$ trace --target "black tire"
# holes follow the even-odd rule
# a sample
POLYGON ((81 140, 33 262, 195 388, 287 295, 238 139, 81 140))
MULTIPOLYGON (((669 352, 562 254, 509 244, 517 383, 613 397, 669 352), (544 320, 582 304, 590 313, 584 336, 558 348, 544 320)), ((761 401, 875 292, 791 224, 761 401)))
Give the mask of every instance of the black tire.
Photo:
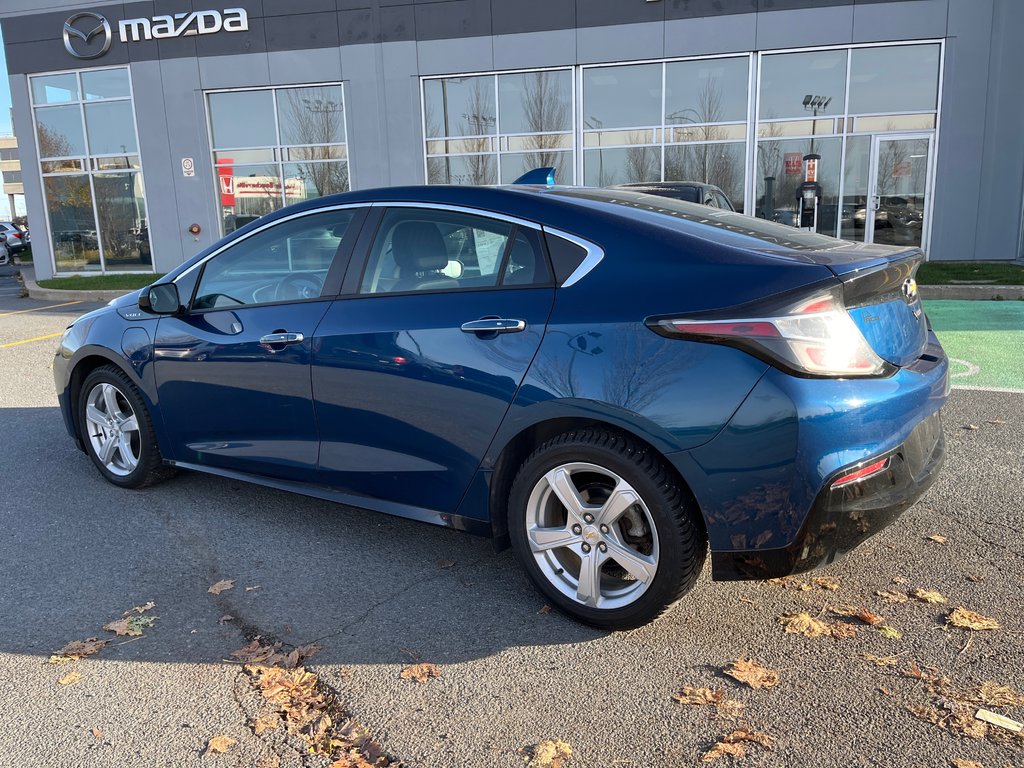
POLYGON ((103 477, 114 485, 126 488, 140 488, 160 482, 173 474, 173 470, 163 463, 151 417, 138 388, 122 370, 112 365, 98 367, 86 377, 78 393, 77 413, 79 433, 87 453, 103 477), (137 459, 136 465, 129 471, 128 465, 110 470, 99 454, 91 436, 91 428, 87 413, 90 396, 100 385, 110 385, 116 391, 120 410, 124 411, 126 406, 130 406, 138 425, 137 436, 131 435, 130 449, 137 459))
MULTIPOLYGON (((544 443, 522 464, 512 485, 508 515, 508 529, 516 557, 545 598, 561 611, 586 624, 610 630, 632 629, 656 619, 693 587, 703 567, 707 548, 706 528, 693 500, 663 458, 650 448, 618 432, 595 428, 565 433, 544 443), (570 533, 572 519, 554 489, 546 491, 548 473, 564 467, 581 498, 595 493, 589 487, 582 491, 578 484, 591 476, 596 493, 602 493, 600 476, 585 467, 572 475, 581 464, 594 465, 628 484, 643 503, 629 506, 623 518, 632 533, 637 515, 643 515, 644 527, 655 529, 647 538, 654 544, 637 543, 633 550, 657 563, 652 579, 631 579, 614 559, 610 566, 619 572, 619 579, 612 578, 614 588, 642 590, 631 602, 628 594, 605 607, 588 605, 566 594, 566 571, 571 582, 573 561, 579 575, 583 570, 583 551, 594 553, 603 543, 605 553, 626 541, 621 522, 612 523, 612 530, 595 531, 593 521, 581 530, 592 546, 581 539, 579 545, 552 547, 553 564, 547 555, 534 555, 527 531, 538 499, 546 499, 544 508, 566 519, 566 536, 570 533)), ((606 573, 607 561, 597 567, 597 581, 602 587, 610 575, 606 573)), ((602 588, 598 602, 606 602, 602 588)), ((615 558, 614 554, 602 554, 600 558, 615 558)))

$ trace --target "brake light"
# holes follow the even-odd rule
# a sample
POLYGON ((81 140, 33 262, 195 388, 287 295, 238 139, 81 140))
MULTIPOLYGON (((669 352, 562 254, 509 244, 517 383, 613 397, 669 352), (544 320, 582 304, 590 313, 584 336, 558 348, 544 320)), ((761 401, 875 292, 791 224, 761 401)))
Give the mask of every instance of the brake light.
POLYGON ((11 234, 17 239, 21 239, 22 235, 22 233, 18 232, 12 232, 11 234))
POLYGON ((877 474, 887 469, 890 462, 889 458, 880 460, 839 478, 834 481, 831 486, 833 488, 838 488, 867 478, 877 474))
POLYGON ((847 312, 841 297, 842 290, 838 287, 787 306, 767 317, 716 319, 677 318, 654 321, 652 327, 661 334, 739 347, 785 370, 802 376, 839 377, 881 376, 891 371, 891 366, 877 355, 847 312))

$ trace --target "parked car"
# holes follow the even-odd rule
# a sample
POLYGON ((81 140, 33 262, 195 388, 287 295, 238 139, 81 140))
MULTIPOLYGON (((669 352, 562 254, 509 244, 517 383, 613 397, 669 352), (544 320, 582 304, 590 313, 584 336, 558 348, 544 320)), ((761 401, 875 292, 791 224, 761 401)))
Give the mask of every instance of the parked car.
POLYGON ((850 243, 723 211, 710 222, 703 206, 631 191, 527 186, 502 188, 412 187, 346 193, 287 207, 232 233, 153 284, 76 320, 62 335, 53 370, 66 430, 108 481, 128 489, 150 485, 177 467, 242 480, 491 536, 499 547, 509 544, 548 602, 581 621, 607 628, 635 627, 653 619, 695 585, 710 546, 712 577, 722 580, 779 577, 823 566, 896 519, 933 483, 945 453, 939 414, 948 392, 948 362, 923 313, 914 278, 921 251, 850 243), (335 242, 334 255, 315 270, 291 267, 303 244, 327 239, 335 242))
POLYGON ((9 251, 13 255, 20 253, 30 246, 30 240, 28 231, 22 229, 12 222, 4 222, 0 221, 0 231, 6 236, 6 240, 9 251))
POLYGON ((680 181, 656 182, 632 183, 612 187, 616 189, 623 188, 638 192, 716 207, 729 211, 736 210, 727 196, 719 187, 702 182, 680 181))

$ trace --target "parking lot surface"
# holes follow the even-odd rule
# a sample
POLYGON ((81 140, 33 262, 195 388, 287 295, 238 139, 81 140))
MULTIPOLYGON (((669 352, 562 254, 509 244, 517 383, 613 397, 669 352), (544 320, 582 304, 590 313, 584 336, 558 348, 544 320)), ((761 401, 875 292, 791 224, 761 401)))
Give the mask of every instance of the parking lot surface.
POLYGON ((986 681, 1024 691, 1024 552, 1024 395, 956 389, 944 414, 949 458, 938 484, 895 524, 828 569, 783 583, 711 583, 706 571, 696 589, 659 622, 632 632, 611 634, 583 627, 549 611, 507 552, 494 554, 487 540, 210 476, 185 473, 145 491, 122 491, 105 482, 65 434, 49 372, 57 334, 90 304, 66 305, 0 296, 0 694, 0 764, 21 766, 321 766, 328 760, 301 754, 272 731, 253 733, 250 680, 231 653, 259 635, 291 647, 315 641, 322 649, 305 664, 388 752, 409 767, 524 766, 523 750, 546 739, 562 739, 573 748, 567 766, 694 766, 726 734, 744 727, 771 737, 770 749, 747 742, 743 766, 947 766, 954 757, 994 768, 1024 765, 1024 740, 994 725, 978 739, 959 732, 949 714, 986 708, 1020 721, 1024 703, 978 704, 968 691, 986 681), (779 617, 799 612, 857 630, 850 637, 787 635, 779 617), (779 672, 778 685, 756 691, 724 675, 722 669, 744 656, 779 672), (672 699, 685 686, 717 690, 745 706, 734 718, 672 699), (152 625, 139 637, 114 636, 102 626, 152 600, 152 625), (47 663, 65 643, 92 637, 113 641, 100 652, 74 663, 47 663), (961 606, 999 621, 997 630, 969 631, 946 624, 951 610, 961 606), (419 661, 437 664, 441 675, 422 684, 400 678, 404 666, 419 661), (837 615, 863 606, 896 632, 837 615), (236 740, 225 753, 202 755, 209 740, 220 734, 236 740), (939 592, 946 604, 899 598, 918 589, 939 592), (226 578, 235 585, 215 596, 208 587, 226 578), (829 590, 811 581, 815 575, 830 578, 829 590))

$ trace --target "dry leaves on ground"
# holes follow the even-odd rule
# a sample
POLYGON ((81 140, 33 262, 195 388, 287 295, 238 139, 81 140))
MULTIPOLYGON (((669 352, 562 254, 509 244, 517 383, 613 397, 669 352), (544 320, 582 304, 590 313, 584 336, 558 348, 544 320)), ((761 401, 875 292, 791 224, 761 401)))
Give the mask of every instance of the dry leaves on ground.
POLYGON ((985 574, 972 573, 968 573, 966 576, 967 580, 973 583, 983 583, 986 579, 985 574))
POLYGON ((737 759, 745 757, 747 753, 744 743, 752 743, 757 744, 766 749, 770 750, 775 742, 774 738, 763 733, 752 731, 746 728, 742 728, 734 731, 724 736, 708 751, 702 757, 702 762, 713 762, 722 757, 728 756, 737 759))
POLYGON ((775 670, 767 667, 752 659, 741 657, 730 664, 723 672, 741 683, 745 684, 754 689, 769 689, 775 687, 780 681, 780 674, 775 670))
POLYGON ((959 758, 950 758, 951 765, 955 768, 985 768, 982 764, 976 761, 959 758))
POLYGON ((905 593, 896 591, 886 590, 878 590, 875 594, 887 602, 894 603, 904 603, 910 599, 905 593))
POLYGON ((969 431, 974 431, 979 429, 978 425, 972 424, 967 424, 962 426, 962 428, 969 431))
POLYGON ((67 686, 78 682, 81 678, 81 673, 76 670, 72 670, 60 678, 56 681, 63 686, 67 686))
POLYGON ((715 708, 717 714, 722 717, 731 718, 739 717, 743 712, 744 706, 743 702, 727 698, 721 689, 698 688, 684 685, 679 694, 673 695, 673 700, 684 705, 710 706, 715 708))
POLYGON ((962 607, 957 607, 951 612, 947 618, 947 623, 960 628, 974 631, 995 630, 1000 629, 1001 625, 994 619, 975 612, 962 607))
POLYGON ((91 733, 96 740, 99 741, 103 739, 104 735, 102 730, 97 727, 93 727, 91 730, 91 733))
POLYGON ((857 631, 856 626, 843 622, 837 622, 830 624, 811 616, 807 611, 781 615, 778 620, 787 634, 797 634, 812 638, 828 636, 838 638, 845 638, 854 636, 857 631))
POLYGON ((896 666, 899 662, 899 657, 895 656, 890 656, 882 657, 869 653, 861 653, 862 657, 876 666, 883 667, 896 666))
POLYGON ((943 604, 948 603, 948 599, 938 591, 929 590, 918 588, 911 593, 914 598, 922 602, 932 604, 943 604))
POLYGON ((968 700, 986 704, 990 706, 1003 707, 1024 707, 1024 695, 1007 686, 1000 685, 992 681, 986 681, 967 690, 968 700))
POLYGON ((529 759, 527 765, 531 768, 563 768, 573 754, 571 746, 566 742, 559 739, 547 739, 522 751, 529 759))
POLYGON ((280 641, 264 644, 261 638, 257 637, 244 647, 232 652, 231 656, 242 663, 249 664, 258 664, 268 666, 282 666, 288 668, 296 668, 305 660, 313 656, 321 650, 320 646, 314 643, 298 646, 289 652, 285 652, 280 641))
POLYGON ((219 581, 208 588, 208 593, 218 595, 225 591, 232 589, 235 585, 235 580, 229 580, 225 579, 219 581))
POLYGON ((140 615, 156 607, 156 602, 150 601, 141 606, 137 606, 133 607, 130 611, 125 612, 125 617, 131 613, 135 613, 140 615))
POLYGON ((887 639, 894 640, 899 640, 903 637, 903 633, 891 626, 887 625, 879 626, 879 633, 887 639))
POLYGON ((885 624, 885 619, 869 611, 863 606, 855 608, 849 606, 833 610, 837 615, 849 618, 855 618, 871 626, 879 626, 885 624))
POLYGON ((827 591, 834 591, 838 590, 840 586, 839 582, 831 578, 820 576, 812 579, 813 584, 827 591))
POLYGON ((280 717, 275 713, 265 713, 254 718, 250 725, 254 733, 257 735, 269 730, 276 730, 282 723, 280 717))
POLYGON ((133 615, 109 623, 104 625, 103 629, 114 633, 118 636, 124 636, 141 637, 143 634, 143 629, 151 628, 154 624, 157 617, 149 616, 133 615))
POLYGON ((926 539, 936 543, 943 544, 947 543, 948 538, 939 534, 933 534, 925 537, 926 539))
POLYGON ((218 735, 209 739, 205 750, 204 755, 226 753, 236 742, 236 740, 225 735, 218 735))
POLYGON ((105 647, 111 641, 107 640, 101 640, 95 637, 92 637, 85 640, 70 642, 50 657, 49 663, 61 663, 67 661, 74 661, 97 653, 105 647))
POLYGON ((400 673, 400 677, 405 680, 412 680, 418 683, 424 683, 433 678, 437 678, 441 676, 441 671, 439 667, 432 663, 417 663, 405 667, 400 673))
POLYGON ((907 710, 920 719, 935 725, 954 734, 978 740, 985 738, 988 732, 988 727, 983 723, 975 719, 970 709, 957 702, 949 700, 943 700, 941 709, 933 706, 908 705, 907 710))

